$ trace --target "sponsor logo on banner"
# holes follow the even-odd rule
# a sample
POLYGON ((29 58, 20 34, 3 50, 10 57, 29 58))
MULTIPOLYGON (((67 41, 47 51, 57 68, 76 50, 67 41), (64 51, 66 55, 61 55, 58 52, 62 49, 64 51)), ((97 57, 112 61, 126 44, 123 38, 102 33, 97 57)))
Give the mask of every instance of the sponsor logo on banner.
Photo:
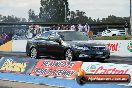
POLYGON ((128 83, 126 84, 130 83, 131 79, 130 75, 126 74, 120 74, 116 75, 112 74, 87 74, 89 75, 77 76, 76 78, 76 82, 81 85, 92 82, 97 83, 98 82, 99 83, 103 82, 104 83, 128 83))
POLYGON ((27 63, 18 63, 13 61, 13 59, 7 59, 4 63, 2 67, 1 66, 0 70, 10 71, 23 72, 24 72, 27 66, 27 63))
POLYGON ((86 74, 128 74, 129 72, 129 67, 127 66, 122 66, 120 65, 121 66, 117 65, 112 64, 114 65, 109 64, 111 65, 107 64, 108 65, 104 64, 106 65, 96 64, 88 64, 87 66, 83 67, 85 70, 86 74), (118 68, 118 66, 119 66, 119 67, 118 68))
POLYGON ((76 79, 77 83, 81 84, 81 85, 86 83, 87 82, 101 82, 106 83, 104 82, 108 83, 110 82, 112 83, 116 82, 115 83, 119 82, 117 83, 125 83, 129 84, 127 83, 131 84, 131 66, 126 64, 120 64, 106 63, 90 62, 84 62, 82 65, 80 70, 79 71, 77 76, 76 77, 77 81, 76 79))
POLYGON ((129 42, 127 47, 128 51, 132 52, 132 41, 129 42))
POLYGON ((27 73, 31 73, 31 71, 33 68, 36 62, 37 61, 32 59, 26 58, 18 58, 14 57, 10 58, 9 57, 6 57, 2 58, 0 65, 0 72, 5 72, 18 73, 22 73, 26 74, 27 73))
POLYGON ((64 78, 74 79, 77 73, 79 68, 81 67, 82 63, 81 61, 73 62, 66 61, 62 60, 64 61, 49 60, 40 60, 36 63, 38 64, 36 65, 31 73, 31 75, 47 76, 57 77, 64 78))
POLYGON ((121 44, 117 43, 109 43, 105 45, 110 49, 111 54, 112 53, 114 53, 119 51, 120 46, 119 45, 121 44))

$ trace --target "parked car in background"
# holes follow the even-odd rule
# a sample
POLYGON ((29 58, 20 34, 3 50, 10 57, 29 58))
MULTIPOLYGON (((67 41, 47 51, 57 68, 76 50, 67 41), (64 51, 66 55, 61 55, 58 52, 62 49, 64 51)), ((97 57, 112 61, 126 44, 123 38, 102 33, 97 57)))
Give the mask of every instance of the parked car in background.
POLYGON ((125 35, 125 30, 121 30, 113 29, 106 29, 108 30, 104 30, 102 33, 102 36, 121 36, 125 35))
POLYGON ((94 43, 90 41, 89 40, 87 36, 82 33, 77 31, 65 30, 49 30, 51 31, 46 31, 43 33, 39 35, 38 35, 31 40, 27 42, 26 51, 27 55, 33 58, 38 58, 43 56, 44 57, 52 57, 62 59, 68 60, 70 61, 75 60, 79 60, 83 59, 88 60, 92 59, 93 60, 104 61, 106 59, 110 58, 110 51, 104 44, 94 43))
POLYGON ((15 34, 12 36, 12 40, 27 40, 27 36, 25 35, 18 34, 15 34))

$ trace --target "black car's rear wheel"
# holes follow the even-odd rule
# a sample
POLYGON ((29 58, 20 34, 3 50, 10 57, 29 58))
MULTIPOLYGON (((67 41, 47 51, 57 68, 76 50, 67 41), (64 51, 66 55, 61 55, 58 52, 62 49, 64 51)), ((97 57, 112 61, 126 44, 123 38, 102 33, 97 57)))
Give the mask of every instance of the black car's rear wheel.
POLYGON ((30 57, 36 59, 38 58, 38 53, 36 48, 31 48, 30 53, 30 57))
POLYGON ((69 61, 72 61, 73 59, 73 51, 71 49, 67 49, 65 52, 65 59, 69 61))

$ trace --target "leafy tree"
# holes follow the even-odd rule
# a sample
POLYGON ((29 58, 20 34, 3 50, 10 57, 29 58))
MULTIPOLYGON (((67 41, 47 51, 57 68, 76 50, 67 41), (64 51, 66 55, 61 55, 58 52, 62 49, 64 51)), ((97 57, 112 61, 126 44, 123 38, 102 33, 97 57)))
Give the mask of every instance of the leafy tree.
POLYGON ((21 22, 26 22, 27 21, 24 17, 23 19, 22 17, 21 22))
POLYGON ((93 19, 90 17, 89 17, 87 22, 90 23, 94 23, 93 19))
POLYGON ((129 17, 117 17, 113 15, 111 15, 106 18, 102 18, 102 22, 105 23, 124 23, 126 19, 127 20, 129 21, 129 17))
POLYGON ((41 0, 41 5, 40 10, 39 17, 42 22, 65 22, 65 16, 67 21, 67 17, 69 13, 69 7, 68 9, 69 3, 68 5, 68 0, 41 0))
POLYGON ((0 13, 0 23, 2 20, 2 15, 0 13))
POLYGON ((13 15, 9 16, 8 14, 8 16, 4 16, 0 15, 0 22, 26 22, 26 19, 24 18, 20 18, 13 15))
POLYGON ((88 17, 84 14, 87 14, 83 11, 76 10, 76 12, 72 11, 70 12, 71 16, 69 22, 74 23, 84 23, 88 22, 88 17))
POLYGON ((30 9, 28 12, 29 19, 27 20, 30 22, 35 22, 39 20, 37 19, 39 19, 37 14, 36 16, 34 10, 30 9))

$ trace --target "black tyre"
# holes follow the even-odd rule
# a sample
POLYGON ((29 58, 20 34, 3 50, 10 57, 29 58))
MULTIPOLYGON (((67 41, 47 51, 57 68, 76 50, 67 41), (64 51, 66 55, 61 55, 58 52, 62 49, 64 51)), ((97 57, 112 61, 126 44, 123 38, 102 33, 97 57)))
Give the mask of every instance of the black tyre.
POLYGON ((85 84, 86 82, 86 78, 83 76, 78 76, 76 79, 77 83, 81 85, 85 84))
POLYGON ((104 62, 105 60, 105 58, 98 58, 97 61, 100 62, 104 62))
POLYGON ((74 57, 73 52, 71 49, 67 49, 65 52, 64 56, 65 58, 65 60, 72 61, 73 61, 74 57))
POLYGON ((114 36, 116 36, 116 34, 111 35, 114 36))
POLYGON ((106 59, 109 59, 110 57, 111 56, 107 56, 106 59))
POLYGON ((30 53, 30 57, 36 59, 38 59, 39 58, 38 53, 36 48, 31 48, 30 53))

